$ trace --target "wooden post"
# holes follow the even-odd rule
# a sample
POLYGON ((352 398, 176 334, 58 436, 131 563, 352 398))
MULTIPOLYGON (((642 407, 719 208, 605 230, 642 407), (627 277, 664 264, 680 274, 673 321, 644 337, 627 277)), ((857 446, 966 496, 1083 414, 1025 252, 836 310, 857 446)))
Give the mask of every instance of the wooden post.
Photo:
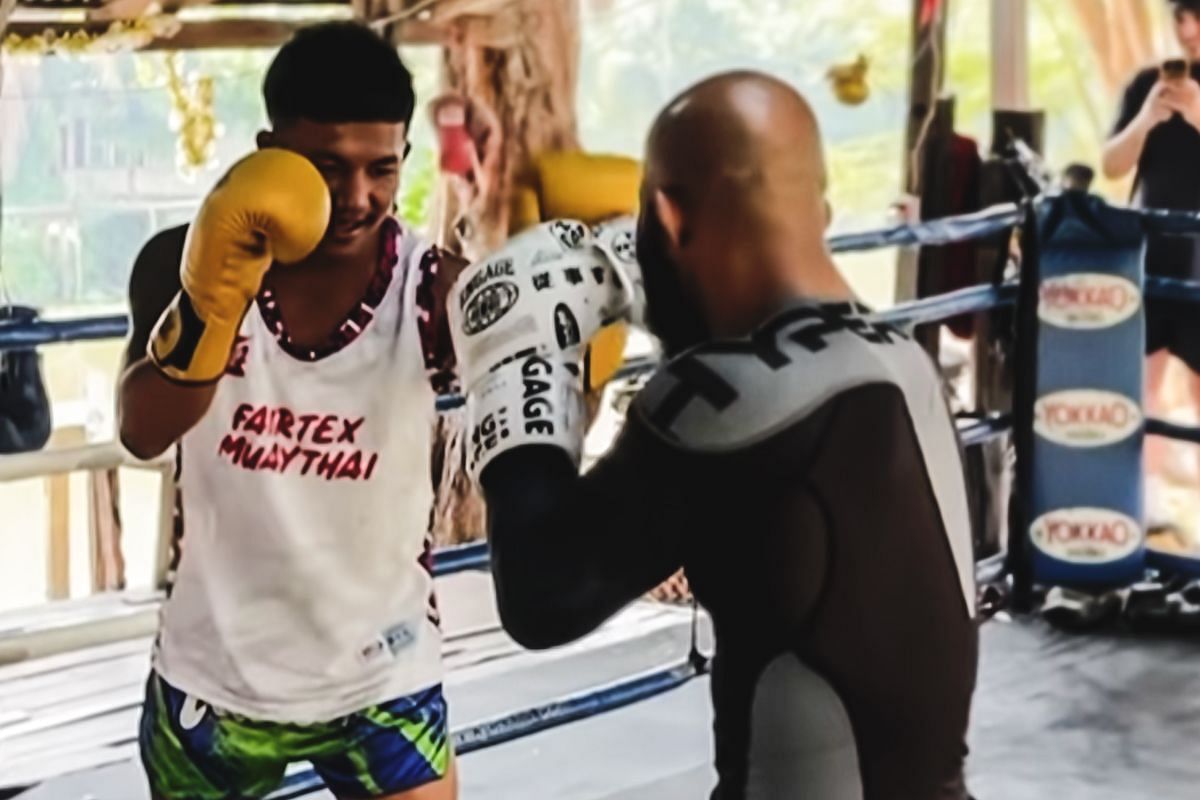
MULTIPOLYGON (((909 99, 905 138, 903 170, 905 192, 918 198, 924 195, 921 183, 923 153, 919 152, 933 121, 934 105, 944 85, 946 36, 946 24, 949 0, 941 0, 932 18, 927 20, 923 18, 928 7, 925 0, 914 0, 912 16, 912 64, 909 81, 909 99)), ((902 248, 899 252, 897 269, 895 301, 912 300, 918 296, 918 248, 902 248)))
POLYGON ((926 129, 932 124, 934 105, 943 88, 946 56, 946 21, 948 13, 948 1, 942 0, 931 20, 924 19, 926 4, 923 0, 914 0, 912 19, 913 58, 909 84, 909 106, 906 124, 904 173, 906 190, 915 193, 920 191, 920 159, 912 156, 926 129))
MULTIPOLYGON (((928 129, 921 147, 920 206, 920 220, 929 220, 949 216, 955 212, 948 203, 954 194, 951 181, 958 179, 951 163, 954 132, 955 107, 954 98, 938 98, 933 120, 928 129)), ((945 248, 917 248, 916 297, 921 298, 932 296, 944 290, 946 265, 945 248)), ((939 356, 939 342, 942 326, 941 322, 918 327, 914 336, 935 361, 939 356)))
POLYGON ((45 483, 48 499, 49 523, 47 557, 47 588, 46 595, 48 600, 59 600, 69 598, 70 592, 70 473, 59 473, 47 477, 45 483))
POLYGON ((121 538, 122 530, 119 494, 119 468, 93 471, 88 474, 89 515, 89 536, 91 560, 92 593, 123 590, 126 584, 125 563, 121 538))
POLYGON ((177 567, 182 535, 182 524, 178 490, 176 484, 176 463, 162 470, 159 497, 159 520, 154 563, 154 588, 165 591, 169 590, 174 581, 174 572, 177 567))
MULTIPOLYGON (((70 598, 71 527, 70 522, 70 472, 61 472, 47 476, 44 484, 47 492, 49 516, 47 556, 47 599, 54 600, 70 598)), ((86 432, 83 426, 71 426, 55 430, 48 445, 50 447, 69 447, 81 445, 86 442, 86 432)))
MULTIPOLYGON (((984 164, 981 179, 981 202, 984 207, 1023 199, 1022 188, 1002 159, 1014 136, 1038 152, 1043 150, 1044 114, 1029 109, 1028 52, 1028 0, 993 0, 991 41, 993 121, 989 155, 984 164)), ((1011 310, 999 310, 976 315, 974 351, 976 409, 992 412, 1008 412, 1013 409, 1013 354, 1014 318, 1011 310)), ((1011 437, 1004 437, 985 444, 974 464, 971 483, 977 490, 977 548, 982 556, 997 552, 1010 537, 1009 524, 1012 498, 1011 437)), ((1012 238, 1005 233, 979 242, 976 272, 978 283, 998 283, 1004 280, 1014 251, 1012 238)))
POLYGON ((1024 110, 1029 108, 1028 45, 1028 0, 991 0, 991 86, 992 108, 999 110, 1024 110))

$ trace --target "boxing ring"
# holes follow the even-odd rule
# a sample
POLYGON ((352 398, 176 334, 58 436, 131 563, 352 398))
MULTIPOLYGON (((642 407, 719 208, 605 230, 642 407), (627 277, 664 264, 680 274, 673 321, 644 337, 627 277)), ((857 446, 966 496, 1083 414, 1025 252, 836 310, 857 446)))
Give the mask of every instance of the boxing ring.
MULTIPOLYGON (((1057 630, 1026 610, 1048 577, 1073 586, 1138 584, 1160 566, 1147 561, 1144 546, 1111 559, 1073 562, 1061 552, 1033 547, 1034 505, 1057 502, 1043 491, 1078 453, 1046 452, 1039 384, 1068 368, 1052 363, 1038 315, 1044 267, 1052 262, 1040 236, 1055 205, 1087 198, 1036 197, 971 215, 830 238, 835 253, 898 246, 931 246, 1021 233, 1022 263, 1018 279, 974 286, 878 311, 874 320, 906 329, 966 314, 1002 312, 1011 317, 1013 404, 1012 412, 980 410, 957 419, 963 447, 970 450, 1011 435, 1017 458, 1006 548, 976 565, 981 587, 981 671, 974 707, 967 775, 974 794, 987 798, 1194 797, 1200 769, 1181 744, 1200 737, 1200 674, 1190 668, 1200 644, 1175 638, 1146 638, 1117 627, 1081 636, 1057 630)), ((705 796, 712 783, 707 684, 709 627, 703 613, 638 602, 584 641, 546 653, 525 653, 503 634, 490 602, 454 611, 455 594, 490 597, 487 547, 481 543, 436 551, 433 568, 445 608, 447 680, 465 797, 539 797, 624 800, 705 796)), ((136 720, 159 596, 142 598, 136 622, 55 640, 55 622, 7 631, 0 616, 0 798, 142 798, 145 794, 136 760, 136 720)), ((114 444, 0 457, 0 480, 124 466, 161 470, 167 499, 173 461, 136 462, 114 444)), ((27 350, 56 343, 126 336, 126 317, 85 318, 0 324, 0 350, 27 350)), ((1139 416, 1135 430, 1113 445, 1138 440, 1120 453, 1127 465, 1145 433, 1200 443, 1200 430, 1139 416)), ((1200 234, 1200 216, 1125 211, 1150 230, 1200 234)), ((1144 295, 1200 304, 1200 285, 1138 277, 1144 295)), ((326 797, 313 773, 298 768, 274 798, 326 797)), ((628 361, 616 380, 653 370, 653 360, 628 361)), ((1128 497, 1128 518, 1140 513, 1140 489, 1128 497)), ((462 404, 462 397, 442 396, 437 406, 444 411, 462 404)), ((1089 458, 1121 450, 1089 445, 1089 458)), ((168 529, 163 529, 158 562, 163 565, 168 529)))

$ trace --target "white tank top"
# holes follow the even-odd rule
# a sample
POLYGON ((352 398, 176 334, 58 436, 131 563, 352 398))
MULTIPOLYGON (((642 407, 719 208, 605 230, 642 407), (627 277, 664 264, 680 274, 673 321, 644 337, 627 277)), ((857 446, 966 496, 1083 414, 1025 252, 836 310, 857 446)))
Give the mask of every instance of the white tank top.
POLYGON ((389 280, 383 270, 375 294, 341 330, 351 341, 326 355, 288 352, 267 322, 274 307, 269 299, 247 312, 233 357, 208 413, 180 442, 180 485, 184 531, 176 583, 163 611, 153 665, 167 682, 215 706, 257 719, 300 723, 326 721, 432 686, 441 681, 441 644, 428 557, 432 496, 430 454, 435 397, 424 369, 415 303, 420 261, 428 245, 396 227, 397 262, 389 280))

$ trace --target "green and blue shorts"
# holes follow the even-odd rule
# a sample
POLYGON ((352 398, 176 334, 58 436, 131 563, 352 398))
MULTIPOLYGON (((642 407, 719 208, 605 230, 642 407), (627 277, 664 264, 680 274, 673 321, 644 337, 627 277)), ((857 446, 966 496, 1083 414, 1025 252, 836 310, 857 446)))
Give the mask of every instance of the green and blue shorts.
POLYGON ((451 753, 445 700, 440 686, 371 707, 327 723, 299 724, 257 721, 212 707, 168 684, 153 672, 148 680, 140 728, 140 752, 151 789, 159 800, 241 800, 265 797, 281 785, 289 763, 309 761, 330 790, 340 798, 373 798, 405 791, 445 777, 451 753))

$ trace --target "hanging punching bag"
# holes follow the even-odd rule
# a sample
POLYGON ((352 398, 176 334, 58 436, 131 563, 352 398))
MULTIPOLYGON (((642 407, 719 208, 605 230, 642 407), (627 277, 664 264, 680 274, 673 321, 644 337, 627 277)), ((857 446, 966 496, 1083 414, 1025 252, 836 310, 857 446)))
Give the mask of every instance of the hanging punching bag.
MULTIPOLYGON (((48 442, 52 427, 49 401, 41 374, 40 357, 36 350, 0 350, 0 455, 40 450, 48 442)), ((34 322, 39 317, 36 309, 20 306, 0 306, 0 329, 9 324, 34 322)))

